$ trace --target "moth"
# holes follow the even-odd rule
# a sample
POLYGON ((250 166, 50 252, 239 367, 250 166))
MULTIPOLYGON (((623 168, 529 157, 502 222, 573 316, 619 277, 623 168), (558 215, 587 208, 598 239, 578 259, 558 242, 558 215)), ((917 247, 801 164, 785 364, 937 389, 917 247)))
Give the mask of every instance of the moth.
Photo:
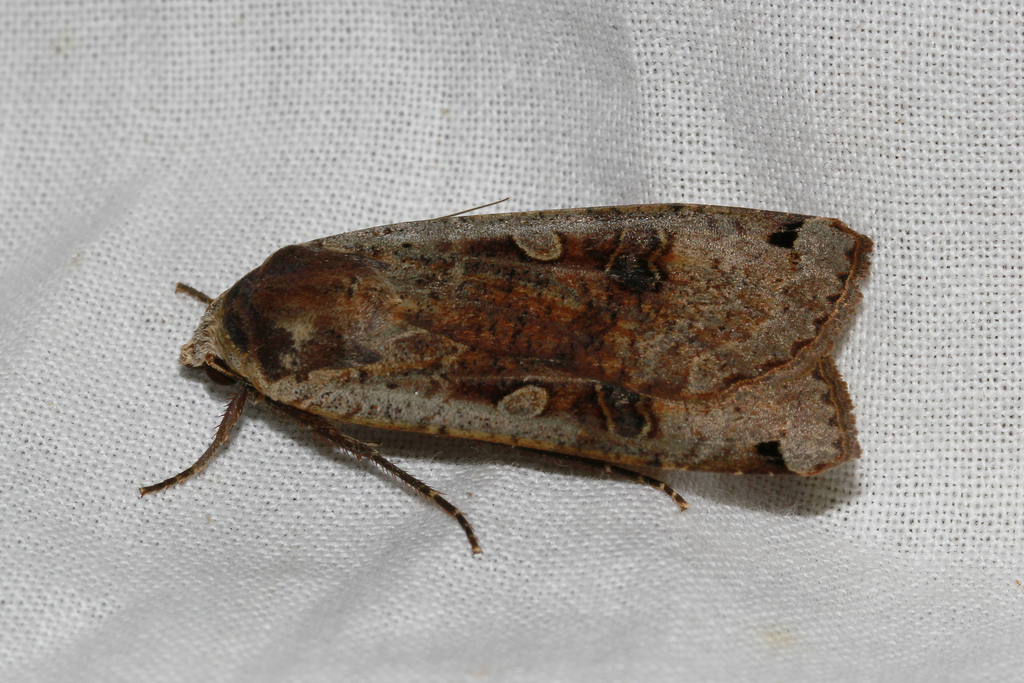
POLYGON ((660 204, 453 217, 375 227, 282 248, 214 300, 183 284, 178 288, 209 304, 197 329, 180 354, 181 364, 204 369, 215 382, 240 384, 211 445, 195 464, 170 479, 141 489, 143 496, 181 482, 202 471, 226 442, 248 398, 258 397, 289 415, 332 444, 368 458, 458 520, 476 554, 480 543, 465 516, 441 495, 341 429, 348 424, 480 440, 578 458, 666 492, 684 510, 687 503, 666 484, 633 468, 811 476, 860 454, 851 401, 831 355, 836 338, 852 318, 873 243, 836 219, 747 209, 698 205, 660 204))

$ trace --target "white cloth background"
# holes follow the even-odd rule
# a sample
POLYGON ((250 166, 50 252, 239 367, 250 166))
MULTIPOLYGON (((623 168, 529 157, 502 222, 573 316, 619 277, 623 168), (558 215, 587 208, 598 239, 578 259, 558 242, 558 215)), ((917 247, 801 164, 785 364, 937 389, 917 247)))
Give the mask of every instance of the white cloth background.
POLYGON ((298 3, 8 2, 0 21, 0 674, 3 681, 478 681, 863 681, 1020 680, 1024 674, 1024 496, 1022 456, 1024 277, 1021 193, 1024 20, 1017 2, 749 2, 351 1, 298 3), (669 473, 692 507, 685 515, 649 488, 522 457, 508 448, 394 434, 380 447, 398 463, 447 494, 476 525, 485 554, 475 559, 455 522, 373 468, 331 453, 282 417, 250 405, 230 446, 199 479, 142 500, 136 490, 186 467, 208 445, 230 391, 175 363, 203 308, 172 290, 179 279, 215 295, 283 245, 384 223, 435 217, 509 195, 499 211, 673 201, 746 206, 838 217, 876 242, 864 303, 836 354, 856 405, 863 459, 810 480, 669 473))

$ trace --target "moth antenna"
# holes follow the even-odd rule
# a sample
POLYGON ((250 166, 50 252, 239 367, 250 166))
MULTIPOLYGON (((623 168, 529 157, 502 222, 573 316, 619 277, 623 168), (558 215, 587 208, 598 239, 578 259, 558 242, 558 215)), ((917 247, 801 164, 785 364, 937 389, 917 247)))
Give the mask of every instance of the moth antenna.
POLYGON ((176 475, 157 484, 140 488, 140 494, 144 496, 164 489, 180 483, 202 472, 219 451, 229 440, 231 431, 239 418, 248 396, 249 388, 243 384, 241 388, 228 404, 214 439, 208 448, 193 465, 176 475))
MULTIPOLYGON (((661 491, 670 497, 682 512, 687 510, 689 506, 685 499, 666 483, 658 479, 621 466, 580 456, 559 454, 548 456, 557 459, 581 463, 596 469, 601 469, 610 474, 616 475, 639 484, 645 485, 661 491)), ((540 452, 544 455, 550 454, 540 452)))
POLYGON ((210 304, 213 300, 213 298, 188 285, 178 282, 175 289, 176 293, 183 293, 205 304, 210 304))
POLYGON ((477 210, 490 207, 504 202, 509 200, 510 196, 502 199, 486 204, 454 213, 434 219, 435 220, 440 220, 458 216, 477 210))
POLYGON ((461 511, 444 498, 439 492, 387 460, 370 445, 347 435, 326 424, 313 420, 306 414, 281 404, 274 404, 307 426, 318 436, 330 444, 347 450, 360 459, 364 457, 372 461, 384 471, 396 478, 420 494, 457 521, 465 533, 470 544, 473 555, 479 555, 482 551, 473 528, 461 511))

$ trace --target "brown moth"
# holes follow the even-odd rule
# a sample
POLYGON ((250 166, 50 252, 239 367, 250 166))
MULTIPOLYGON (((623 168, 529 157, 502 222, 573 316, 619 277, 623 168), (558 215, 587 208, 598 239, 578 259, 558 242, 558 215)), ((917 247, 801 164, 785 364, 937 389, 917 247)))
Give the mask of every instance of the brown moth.
POLYGON ((371 459, 459 520, 476 554, 481 549, 466 518, 437 492, 337 428, 344 423, 494 442, 596 461, 607 470, 664 490, 685 510, 686 502, 664 483, 628 468, 641 467, 722 472, 812 475, 859 455, 851 400, 830 354, 837 336, 849 322, 860 295, 857 282, 867 273, 872 242, 835 219, 756 210, 695 205, 641 205, 445 218, 377 227, 282 248, 216 299, 179 286, 209 305, 192 339, 181 350, 180 363, 203 368, 217 381, 241 383, 211 446, 193 466, 173 478, 141 490, 144 495, 182 481, 201 471, 224 444, 248 397, 257 395, 295 418, 332 443, 371 459))

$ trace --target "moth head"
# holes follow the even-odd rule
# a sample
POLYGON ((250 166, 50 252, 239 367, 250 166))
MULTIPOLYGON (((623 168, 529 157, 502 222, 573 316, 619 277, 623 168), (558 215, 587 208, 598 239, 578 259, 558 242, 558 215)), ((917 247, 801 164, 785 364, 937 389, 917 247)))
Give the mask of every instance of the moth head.
POLYGON ((208 308, 191 339, 180 349, 179 362, 184 365, 204 369, 209 378, 217 384, 228 385, 237 382, 240 378, 239 373, 233 369, 225 358, 228 354, 221 341, 222 335, 218 333, 220 328, 222 297, 218 297, 208 308))
POLYGON ((235 384, 238 380, 230 375, 223 360, 211 354, 207 356, 203 367, 208 377, 217 384, 224 385, 228 385, 235 384))
POLYGON ((284 247, 210 303, 192 339, 181 349, 180 362, 191 367, 204 367, 214 380, 239 379, 264 394, 272 385, 291 377, 305 377, 320 370, 338 371, 379 362, 378 343, 394 327, 393 298, 385 273, 388 266, 364 256, 331 250, 314 243, 284 247))

